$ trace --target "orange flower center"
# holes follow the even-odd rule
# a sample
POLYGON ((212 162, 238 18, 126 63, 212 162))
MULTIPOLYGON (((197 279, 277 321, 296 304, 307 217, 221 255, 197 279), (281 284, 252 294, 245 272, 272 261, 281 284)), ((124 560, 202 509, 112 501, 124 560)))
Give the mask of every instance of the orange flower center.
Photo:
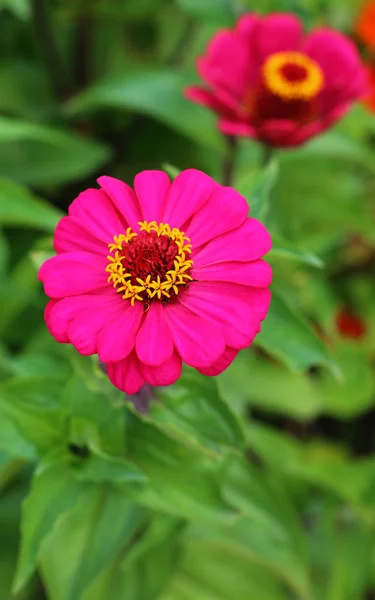
POLYGON ((109 274, 108 280, 124 299, 129 299, 133 306, 136 300, 145 302, 147 310, 152 300, 160 300, 164 304, 174 302, 178 294, 185 290, 192 279, 190 272, 194 262, 189 258, 192 250, 189 238, 177 228, 171 229, 168 224, 144 221, 139 223, 140 229, 139 233, 133 232, 130 226, 125 233, 114 237, 113 242, 109 244, 110 255, 107 257, 109 262, 105 269, 109 274))
POLYGON ((316 97, 323 87, 324 81, 324 75, 318 63, 304 54, 299 52, 281 52, 270 55, 264 64, 262 69, 264 84, 271 93, 285 101, 291 101, 300 100, 307 101, 316 97))

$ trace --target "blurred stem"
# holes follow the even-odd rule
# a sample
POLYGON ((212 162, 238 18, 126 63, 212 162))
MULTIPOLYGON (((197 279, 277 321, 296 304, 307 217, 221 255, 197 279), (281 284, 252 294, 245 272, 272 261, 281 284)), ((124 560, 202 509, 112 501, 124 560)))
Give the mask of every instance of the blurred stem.
POLYGON ((263 149, 262 160, 262 166, 265 167, 270 163, 274 154, 274 148, 266 144, 263 144, 262 149, 263 149))
POLYGON ((87 0, 78 18, 75 36, 74 66, 75 70, 75 82, 79 90, 83 89, 89 84, 91 77, 90 68, 92 34, 93 18, 92 13, 95 0, 87 0))
POLYGON ((57 98, 64 100, 69 96, 71 90, 66 73, 53 33, 51 14, 48 0, 31 0, 32 16, 36 35, 44 62, 49 76, 51 86, 57 98))
POLYGON ((169 57, 167 57, 166 62, 167 65, 174 68, 179 67, 183 64, 188 50, 190 45, 194 38, 196 30, 196 21, 192 18, 188 18, 183 32, 175 47, 173 49, 169 57))
POLYGON ((227 144, 227 150, 223 165, 223 185, 228 186, 232 185, 233 181, 233 177, 235 165, 235 160, 237 145, 237 139, 233 136, 226 136, 227 144))

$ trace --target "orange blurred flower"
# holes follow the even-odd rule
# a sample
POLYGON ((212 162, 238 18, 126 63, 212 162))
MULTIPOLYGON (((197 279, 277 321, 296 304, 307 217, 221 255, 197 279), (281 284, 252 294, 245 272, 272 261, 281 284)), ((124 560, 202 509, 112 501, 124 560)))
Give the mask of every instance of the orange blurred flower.
POLYGON ((366 65, 366 69, 368 76, 368 86, 369 92, 367 96, 363 99, 363 103, 370 111, 375 113, 375 64, 371 65, 366 65))
POLYGON ((355 25, 354 30, 359 39, 367 46, 371 48, 375 49, 375 0, 367 0, 362 7, 358 15, 355 25))

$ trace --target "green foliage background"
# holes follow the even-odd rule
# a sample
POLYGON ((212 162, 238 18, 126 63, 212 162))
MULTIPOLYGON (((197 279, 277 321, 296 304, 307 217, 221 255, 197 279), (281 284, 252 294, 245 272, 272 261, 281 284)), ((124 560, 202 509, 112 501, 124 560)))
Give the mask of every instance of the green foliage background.
POLYGON ((80 0, 0 0, 0 335, 0 600, 369 600, 375 596, 375 447, 374 442, 375 258, 375 117, 358 106, 337 128, 300 149, 277 154, 264 166, 261 148, 254 142, 241 140, 236 155, 233 185, 247 197, 253 215, 265 222, 273 234, 274 246, 268 257, 274 268, 273 299, 268 319, 251 350, 243 351, 231 367, 217 379, 208 379, 187 368, 179 382, 161 392, 147 414, 140 414, 107 380, 94 358, 83 358, 70 348, 58 345, 47 333, 43 319, 45 300, 36 277, 37 267, 51 254, 54 226, 78 192, 95 184, 95 177, 105 172, 130 182, 135 173, 146 168, 200 168, 221 181, 226 150, 212 114, 182 98, 183 86, 197 80, 193 62, 218 27, 231 25, 242 11, 294 10, 309 27, 324 22, 350 33, 357 0, 80 0), (335 315, 347 303, 366 321, 368 333, 361 341, 343 339, 336 330, 335 315))

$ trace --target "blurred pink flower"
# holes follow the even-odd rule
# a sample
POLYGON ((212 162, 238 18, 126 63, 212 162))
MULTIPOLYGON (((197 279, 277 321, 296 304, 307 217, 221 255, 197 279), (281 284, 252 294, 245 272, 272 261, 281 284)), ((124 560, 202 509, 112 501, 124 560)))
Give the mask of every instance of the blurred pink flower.
POLYGON ((136 393, 144 382, 156 386, 172 384, 180 377, 182 361, 208 375, 217 375, 227 368, 240 349, 249 346, 260 329, 260 322, 265 318, 270 300, 271 267, 260 258, 271 249, 271 239, 265 227, 258 221, 248 217, 248 207, 244 198, 233 189, 219 185, 202 172, 191 169, 183 172, 171 183, 166 173, 159 171, 143 171, 134 178, 134 190, 120 180, 105 176, 99 178, 100 189, 89 189, 80 194, 70 207, 68 216, 61 219, 55 232, 54 245, 57 254, 42 265, 38 278, 44 282, 45 292, 51 299, 46 308, 45 318, 48 329, 57 341, 72 344, 83 355, 98 354, 115 386, 130 394, 136 393))
POLYGON ((241 17, 234 30, 221 30, 210 41, 206 55, 197 59, 197 69, 206 86, 192 86, 187 88, 186 94, 189 99, 212 109, 219 115, 219 128, 224 134, 256 138, 271 146, 289 147, 298 145, 330 127, 344 115, 355 101, 366 94, 366 78, 357 49, 353 43, 341 33, 326 28, 316 29, 305 38, 301 22, 294 14, 272 14, 264 18, 251 14, 241 17))

